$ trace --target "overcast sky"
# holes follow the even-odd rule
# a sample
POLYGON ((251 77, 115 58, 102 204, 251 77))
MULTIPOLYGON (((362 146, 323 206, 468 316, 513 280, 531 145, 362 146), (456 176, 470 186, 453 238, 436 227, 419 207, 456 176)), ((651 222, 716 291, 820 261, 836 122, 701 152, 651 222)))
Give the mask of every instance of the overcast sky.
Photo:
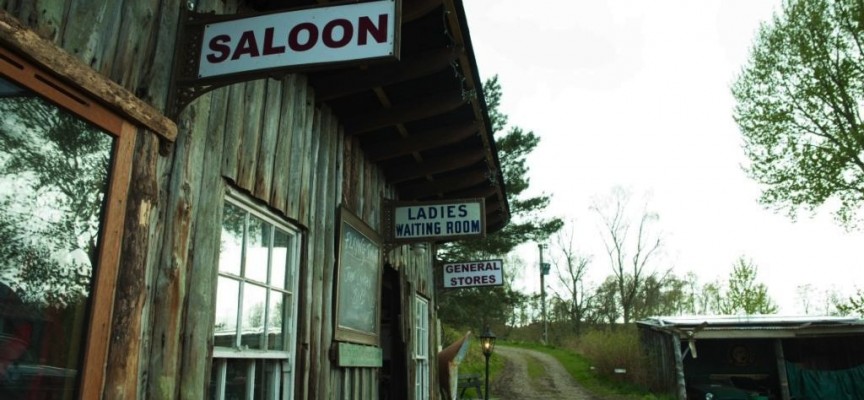
MULTIPOLYGON (((747 161, 741 149, 741 135, 731 116, 734 101, 729 88, 748 57, 759 23, 769 20, 781 1, 757 0, 577 0, 544 0, 532 2, 509 0, 464 0, 477 63, 483 80, 497 74, 503 89, 502 111, 510 117, 510 123, 535 132, 542 141, 529 160, 532 191, 553 194, 550 214, 575 220, 581 252, 594 255, 591 266, 592 280, 598 281, 612 272, 598 236, 598 224, 588 208, 596 198, 606 196, 615 185, 627 188, 637 195, 648 194, 650 209, 660 215, 656 225, 663 231, 665 242, 660 266, 673 266, 677 273, 696 272, 703 282, 726 278, 738 256, 749 258, 759 267, 759 279, 768 284, 769 292, 787 314, 800 312, 795 287, 809 283, 820 291, 833 287, 846 294, 864 285, 864 232, 849 233, 834 223, 829 212, 801 216, 797 223, 758 204, 759 187, 740 168, 747 161)), ((523 290, 539 292, 539 278, 534 268, 519 280, 523 290)), ((525 246, 522 256, 529 265, 537 267, 536 245, 525 246)))

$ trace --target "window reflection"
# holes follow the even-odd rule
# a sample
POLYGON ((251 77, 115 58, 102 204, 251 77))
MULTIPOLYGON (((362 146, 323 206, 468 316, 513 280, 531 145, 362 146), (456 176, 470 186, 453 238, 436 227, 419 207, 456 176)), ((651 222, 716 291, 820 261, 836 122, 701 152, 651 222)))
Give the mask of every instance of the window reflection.
POLYGON ((243 235, 246 216, 246 212, 232 204, 226 202, 223 214, 223 219, 219 265, 219 271, 239 276, 241 267, 243 235))
POLYGON ((244 287, 243 311, 242 312, 244 317, 241 342, 242 340, 242 345, 246 346, 250 349, 261 349, 264 329, 264 323, 266 320, 266 314, 265 301, 267 290, 263 287, 252 284, 246 284, 244 287))
POLYGON ((250 279, 263 283, 267 283, 267 271, 268 251, 270 243, 269 237, 272 229, 271 225, 254 216, 250 216, 249 221, 245 268, 245 276, 250 279))
POLYGON ((282 230, 276 229, 274 236, 274 243, 272 253, 271 279, 270 284, 277 287, 284 288, 288 288, 292 287, 292 283, 287 279, 286 272, 288 268, 288 246, 290 246, 290 236, 282 230))
POLYGON ((238 305, 240 282, 220 276, 217 283, 216 314, 214 330, 215 338, 214 346, 231 347, 235 347, 237 328, 238 305))
POLYGON ((44 100, 33 93, 0 76, 0 170, 0 398, 52 398, 59 393, 73 394, 77 388, 77 371, 80 367, 85 335, 84 329, 93 273, 96 268, 100 226, 113 144, 112 137, 72 114, 44 100))
POLYGON ((267 335, 268 349, 273 350, 285 350, 285 343, 283 331, 290 321, 286 319, 283 313, 290 312, 290 308, 283 307, 283 304, 290 304, 290 298, 286 295, 277 291, 271 291, 269 302, 270 302, 268 314, 269 314, 268 333, 267 335))

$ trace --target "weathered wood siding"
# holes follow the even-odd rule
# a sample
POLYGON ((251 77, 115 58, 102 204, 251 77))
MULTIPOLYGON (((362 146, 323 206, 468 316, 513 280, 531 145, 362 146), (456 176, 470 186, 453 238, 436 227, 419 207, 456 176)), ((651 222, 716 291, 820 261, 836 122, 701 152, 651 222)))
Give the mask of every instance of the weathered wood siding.
MULTIPOLYGON (((134 155, 120 272, 106 375, 105 398, 201 399, 210 376, 215 294, 223 202, 226 184, 246 192, 304 228, 304 259, 301 267, 295 390, 297 399, 378 399, 378 370, 373 368, 339 368, 331 365, 330 355, 333 333, 333 290, 336 247, 335 229, 339 204, 345 205, 374 229, 380 230, 381 199, 395 197, 379 168, 365 158, 356 138, 347 138, 331 110, 315 105, 314 92, 303 75, 290 75, 280 80, 268 79, 235 84, 203 95, 187 107, 177 121, 180 130, 174 145, 168 145, 151 132, 140 130, 134 155)), ((0 8, 101 74, 160 109, 165 110, 180 7, 185 0, 0 0, 0 8)), ((389 262, 400 271, 403 291, 402 321, 408 366, 413 365, 414 296, 417 292, 434 302, 431 250, 418 257, 402 246, 388 254, 389 262)), ((197 11, 236 12, 238 1, 198 0, 197 11)), ((437 345, 432 334, 430 354, 435 355, 437 345)), ((433 334, 437 329, 433 313, 429 326, 433 334)), ((406 387, 413 388, 413 372, 406 387)))

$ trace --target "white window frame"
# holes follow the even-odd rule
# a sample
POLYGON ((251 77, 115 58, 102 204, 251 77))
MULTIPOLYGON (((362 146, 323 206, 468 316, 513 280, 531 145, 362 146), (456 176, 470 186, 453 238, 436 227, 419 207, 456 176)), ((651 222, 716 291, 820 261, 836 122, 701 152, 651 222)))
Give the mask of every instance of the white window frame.
MULTIPOLYGON (((281 360, 281 377, 275 368, 269 381, 274 385, 266 392, 272 395, 268 400, 278 398, 272 394, 283 392, 280 400, 290 400, 294 398, 293 387, 294 380, 293 365, 295 361, 298 303, 298 287, 302 239, 300 231, 245 195, 229 187, 226 191, 225 203, 235 206, 289 234, 288 258, 286 262, 286 275, 291 277, 290 286, 278 291, 291 294, 291 304, 283 307, 283 319, 290 323, 283 323, 284 350, 250 349, 239 344, 239 334, 235 340, 234 347, 224 347, 214 346, 212 368, 216 375, 215 393, 211 393, 211 398, 221 400, 225 399, 225 391, 228 361, 246 359, 247 363, 247 376, 253 377, 248 381, 253 383, 246 386, 245 399, 252 400, 255 392, 254 387, 256 371, 256 362, 264 360, 272 361, 281 360)), ((220 271, 217 275, 239 282, 241 293, 238 297, 237 318, 240 322, 243 318, 242 299, 243 286, 249 284, 249 279, 220 271)), ((278 287, 269 283, 264 287, 268 288, 268 296, 264 303, 269 305, 269 293, 278 287)), ((272 264, 268 260, 267 274, 269 277, 272 264)), ((244 252, 247 241, 244 234, 243 242, 244 252)), ((261 286, 261 282, 255 282, 256 286, 261 286)), ((268 251, 272 252, 272 246, 268 251)))
POLYGON ((430 382, 429 321, 429 300, 419 295, 415 295, 414 308, 415 323, 414 336, 415 383, 414 400, 426 400, 430 399, 430 382))

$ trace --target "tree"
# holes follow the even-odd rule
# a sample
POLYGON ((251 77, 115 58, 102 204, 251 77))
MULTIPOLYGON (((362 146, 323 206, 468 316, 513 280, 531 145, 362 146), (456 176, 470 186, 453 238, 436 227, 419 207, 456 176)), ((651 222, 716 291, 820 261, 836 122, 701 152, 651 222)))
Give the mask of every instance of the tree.
POLYGON ((540 138, 531 131, 526 131, 516 125, 505 131, 507 124, 507 116, 500 111, 502 91, 496 75, 484 83, 484 93, 501 165, 501 169, 512 220, 503 228, 482 239, 465 240, 449 244, 441 248, 438 255, 442 260, 464 260, 478 257, 503 256, 522 243, 544 241, 563 227, 563 221, 559 218, 544 218, 539 215, 549 204, 550 196, 544 195, 525 197, 524 192, 529 188, 528 167, 526 158, 538 145, 540 138))
POLYGON ((669 315, 677 315, 688 309, 686 292, 687 284, 685 280, 678 277, 668 270, 664 275, 654 274, 647 276, 634 302, 632 318, 636 320, 658 315, 666 316, 669 315))
POLYGON ((858 289, 855 295, 849 296, 846 301, 837 301, 835 304, 837 310, 840 315, 855 315, 864 318, 864 290, 858 289))
POLYGON ((617 299, 617 282, 614 276, 610 276, 595 290, 595 299, 592 303, 591 311, 589 317, 592 323, 597 324, 604 323, 613 326, 617 323, 622 314, 621 313, 620 305, 617 299))
POLYGON ((571 221, 569 231, 559 231, 555 236, 555 246, 561 256, 552 255, 552 262, 555 266, 557 277, 566 292, 566 296, 556 296, 560 301, 577 335, 581 333, 581 328, 587 314, 593 294, 586 291, 584 279, 591 261, 591 257, 577 254, 574 248, 574 227, 575 223, 571 221))
POLYGON ((637 297, 647 278, 655 273, 649 266, 662 245, 659 233, 652 232, 652 223, 658 219, 657 214, 648 212, 646 205, 640 210, 641 214, 633 214, 630 204, 631 194, 621 188, 615 188, 605 201, 594 203, 591 208, 599 215, 602 223, 601 234, 614 276, 618 298, 624 323, 629 323, 633 317, 633 312, 637 297))
MULTIPOLYGON (((546 195, 526 197, 522 194, 529 188, 528 169, 525 157, 538 146, 539 138, 531 131, 526 131, 518 127, 512 127, 504 133, 508 117, 499 110, 502 90, 496 76, 484 82, 484 92, 493 132, 496 136, 496 144, 512 220, 503 228, 480 239, 463 240, 446 244, 438 249, 437 259, 449 262, 496 258, 502 258, 520 244, 535 241, 543 241, 562 227, 563 223, 560 218, 544 218, 539 215, 548 205, 550 197, 546 195)), ((525 296, 515 291, 508 285, 498 287, 466 289, 444 292, 439 298, 440 313, 446 323, 464 326, 477 325, 477 315, 486 315, 502 323, 508 321, 520 301, 525 301, 525 296), (486 312, 479 314, 466 310, 476 306, 486 312)), ((519 264, 510 266, 515 269, 519 264)))
MULTIPOLYGON (((527 311, 528 296, 516 290, 512 286, 515 276, 505 271, 503 286, 487 286, 444 290, 439 292, 437 298, 440 307, 439 316, 444 323, 451 326, 481 329, 485 325, 493 322, 503 324, 510 323, 517 326, 526 316, 520 314, 520 310, 527 311)), ((509 268, 519 270, 524 262, 517 257, 507 257, 504 262, 509 268)))
POLYGON ((864 97, 864 2, 857 0, 788 0, 779 15, 760 29, 748 63, 733 85, 732 92, 736 99, 735 118, 744 137, 744 149, 751 163, 745 168, 751 177, 764 186, 760 199, 761 203, 786 211, 793 219, 799 209, 811 210, 825 204, 831 205, 838 220, 847 227, 855 226, 864 198, 864 125, 861 118, 861 103, 864 97))
POLYGON ((0 123, 0 278, 13 286, 25 302, 62 307, 83 299, 89 291, 90 275, 95 264, 101 211, 107 184, 112 142, 110 137, 84 121, 34 96, 24 94, 0 99, 0 114, 5 118, 0 123))
POLYGON ((778 308, 768 294, 766 285, 755 280, 759 270, 751 261, 745 260, 743 256, 736 261, 730 274, 725 292, 717 299, 718 312, 722 314, 743 314, 747 315, 758 314, 772 314, 777 312, 778 308))

